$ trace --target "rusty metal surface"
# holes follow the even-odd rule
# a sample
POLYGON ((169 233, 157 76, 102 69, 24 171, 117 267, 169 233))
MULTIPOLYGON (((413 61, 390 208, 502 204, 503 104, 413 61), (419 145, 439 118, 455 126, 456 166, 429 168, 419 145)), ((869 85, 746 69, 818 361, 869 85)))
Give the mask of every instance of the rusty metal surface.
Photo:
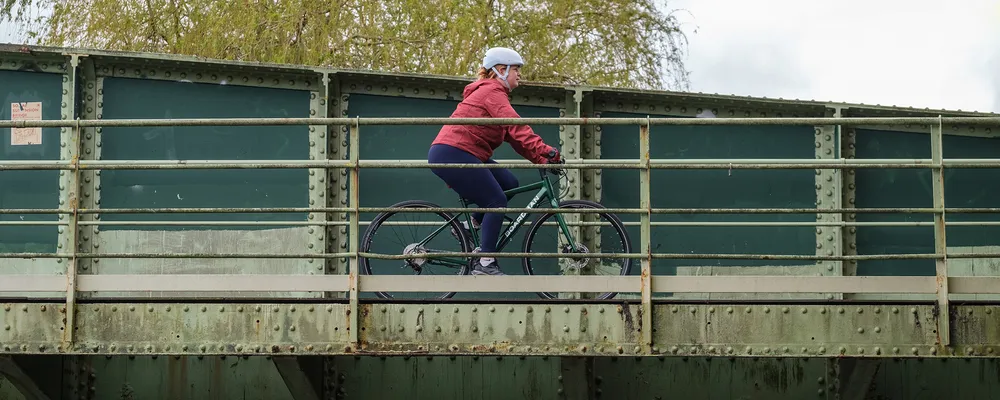
POLYGON ((561 305, 557 304, 517 305, 511 304, 483 305, 425 305, 377 304, 364 306, 362 312, 362 351, 382 353, 424 353, 538 354, 638 354, 640 316, 638 306, 602 305, 561 305))
POLYGON ((118 303, 83 304, 78 306, 76 341, 71 348, 60 347, 64 327, 62 303, 6 303, 0 312, 5 327, 0 333, 3 354, 69 354, 280 355, 553 355, 763 357, 994 357, 1000 350, 1000 307, 988 305, 952 306, 952 346, 937 345, 935 305, 910 304, 843 304, 839 305, 751 304, 654 304, 651 353, 642 350, 639 328, 642 317, 640 304, 427 304, 360 304, 358 349, 350 345, 348 304, 118 303))
POLYGON ((340 305, 302 304, 295 305, 269 304, 95 304, 81 306, 79 312, 79 327, 76 350, 82 353, 129 354, 251 354, 343 351, 347 333, 344 307, 340 305))

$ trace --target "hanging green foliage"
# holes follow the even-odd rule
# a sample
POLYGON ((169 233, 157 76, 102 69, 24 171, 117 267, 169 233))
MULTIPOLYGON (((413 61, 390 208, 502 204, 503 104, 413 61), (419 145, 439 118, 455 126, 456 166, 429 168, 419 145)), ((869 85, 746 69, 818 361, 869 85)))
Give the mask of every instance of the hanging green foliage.
POLYGON ((27 36, 44 45, 180 54, 231 60, 299 64, 370 70, 472 76, 485 49, 496 45, 517 49, 529 64, 523 70, 526 81, 657 89, 686 89, 688 80, 682 57, 685 39, 678 20, 655 0, 543 0, 528 2, 493 0, 229 0, 0 0, 0 19, 22 22, 27 36), (28 9, 51 10, 47 15, 29 17, 28 9))

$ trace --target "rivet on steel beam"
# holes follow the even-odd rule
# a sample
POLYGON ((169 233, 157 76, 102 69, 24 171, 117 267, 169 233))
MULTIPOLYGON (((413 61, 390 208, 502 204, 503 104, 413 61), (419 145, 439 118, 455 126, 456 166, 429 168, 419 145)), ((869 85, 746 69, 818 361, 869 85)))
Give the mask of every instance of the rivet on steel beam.
POLYGON ((844 308, 843 307, 839 307, 838 309, 838 313, 840 314, 844 314, 845 312, 844 308))
POLYGON ((695 312, 696 314, 696 308, 694 307, 690 307, 689 309, 690 313, 694 314, 695 312))
POLYGON ((917 348, 916 347, 912 347, 911 349, 911 353, 914 355, 917 355, 919 352, 917 348))
POLYGON ((818 354, 822 354, 825 353, 826 350, 824 346, 820 346, 818 350, 818 354))
POLYGON ((789 313, 790 309, 787 307, 783 307, 782 310, 782 312, 786 314, 789 313))
POLYGON ((879 333, 881 332, 881 328, 879 327, 875 327, 874 330, 875 333, 879 333))
POLYGON ((915 307, 911 307, 910 309, 910 313, 915 314, 917 314, 917 309, 915 307))
POLYGON ((709 309, 709 313, 713 313, 715 312, 715 308, 714 307, 710 307, 709 309))
MULTIPOLYGON (((678 308, 676 306, 672 306, 674 307, 671 307, 671 311, 672 313, 676 313, 678 312, 678 308)), ((619 311, 620 313, 620 308, 619 311)))
POLYGON ((857 309, 857 313, 860 314, 862 314, 864 310, 862 307, 858 307, 857 309))
POLYGON ((764 307, 764 312, 766 313, 770 313, 770 308, 768 307, 764 307))
POLYGON ((857 332, 860 333, 864 333, 864 329, 865 328, 861 327, 857 329, 857 332))

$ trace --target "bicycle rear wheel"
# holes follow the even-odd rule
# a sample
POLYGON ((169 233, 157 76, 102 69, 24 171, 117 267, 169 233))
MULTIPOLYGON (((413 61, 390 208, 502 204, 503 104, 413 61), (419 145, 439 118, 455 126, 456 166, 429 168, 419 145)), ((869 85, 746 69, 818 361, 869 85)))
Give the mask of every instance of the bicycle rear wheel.
MULTIPOLYGON (((620 254, 632 252, 630 239, 622 222, 616 215, 609 213, 563 213, 582 253, 611 253, 620 254), (578 222, 573 222, 571 216, 578 216, 578 222)), ((569 273, 591 275, 628 276, 631 269, 632 259, 626 257, 614 258, 609 260, 590 258, 535 258, 525 257, 522 264, 526 275, 561 275, 569 273)), ((528 253, 567 253, 570 248, 557 222, 556 213, 545 213, 538 216, 526 232, 523 252, 528 253)), ((578 209, 582 208, 599 209, 605 208, 598 203, 582 200, 567 200, 559 204, 560 208, 578 209)), ((618 293, 609 292, 596 294, 595 298, 604 300, 614 298, 618 293)), ((546 299, 556 299, 559 293, 541 292, 539 296, 546 299)))
MULTIPOLYGON (((458 220, 449 213, 443 212, 408 212, 404 210, 379 213, 367 228, 360 244, 360 252, 394 255, 407 255, 412 256, 402 260, 393 260, 362 257, 360 261, 360 272, 367 275, 382 274, 397 275, 406 273, 420 275, 454 274, 463 275, 469 274, 470 258, 455 257, 451 259, 428 258, 423 255, 439 252, 471 252, 470 241, 458 220), (419 244, 432 235, 434 236, 423 244, 419 244)), ((376 292, 377 297, 385 299, 426 299, 430 298, 443 299, 451 298, 457 292, 433 293, 409 292, 399 292, 391 294, 386 292, 376 292)), ((419 200, 410 200, 394 204, 393 208, 440 208, 435 203, 419 200)))

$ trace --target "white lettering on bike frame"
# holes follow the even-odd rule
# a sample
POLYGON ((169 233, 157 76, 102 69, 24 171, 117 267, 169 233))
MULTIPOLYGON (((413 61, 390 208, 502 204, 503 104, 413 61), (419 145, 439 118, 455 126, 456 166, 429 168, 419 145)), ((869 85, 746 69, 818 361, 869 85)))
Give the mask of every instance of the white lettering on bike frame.
MULTIPOLYGON (((510 236, 520 225, 528 214, 527 212, 522 212, 511 225, 505 233, 505 236, 510 236)), ((547 190, 543 189, 530 201, 526 208, 534 208, 543 196, 546 194, 547 190)))

